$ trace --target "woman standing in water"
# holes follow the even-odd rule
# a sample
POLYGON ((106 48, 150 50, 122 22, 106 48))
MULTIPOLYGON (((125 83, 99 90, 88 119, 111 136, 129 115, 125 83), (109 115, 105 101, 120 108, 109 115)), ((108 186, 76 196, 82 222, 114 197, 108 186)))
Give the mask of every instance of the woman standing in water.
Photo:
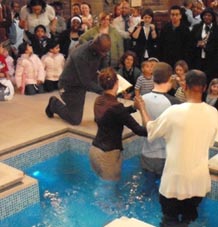
POLYGON ((136 134, 140 136, 146 136, 147 132, 145 128, 139 125, 136 121, 131 115, 135 110, 134 106, 125 107, 122 103, 118 102, 116 97, 119 85, 117 75, 114 69, 109 67, 102 70, 99 74, 99 83, 104 91, 102 95, 97 97, 95 101, 94 108, 94 112, 95 120, 97 124, 98 128, 96 136, 92 144, 90 151, 90 160, 92 167, 97 174, 98 175, 105 180, 110 180, 112 181, 119 180, 121 174, 122 154, 123 147, 122 146, 122 134, 124 126, 126 126, 132 130, 136 134))

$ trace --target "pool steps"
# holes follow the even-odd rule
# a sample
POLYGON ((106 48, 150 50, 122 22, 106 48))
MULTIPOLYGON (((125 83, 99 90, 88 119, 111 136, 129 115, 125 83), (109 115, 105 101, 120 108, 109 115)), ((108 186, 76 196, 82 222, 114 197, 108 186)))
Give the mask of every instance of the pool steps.
POLYGON ((22 180, 24 176, 24 172, 22 171, 5 164, 4 163, 0 163, 0 193, 8 188, 12 187, 16 184, 20 183, 22 180))
POLYGON ((8 165, 3 163, 0 163, 0 220, 1 220, 12 214, 16 213, 33 204, 39 202, 39 197, 38 184, 37 180, 34 179, 25 175, 24 172, 8 165))

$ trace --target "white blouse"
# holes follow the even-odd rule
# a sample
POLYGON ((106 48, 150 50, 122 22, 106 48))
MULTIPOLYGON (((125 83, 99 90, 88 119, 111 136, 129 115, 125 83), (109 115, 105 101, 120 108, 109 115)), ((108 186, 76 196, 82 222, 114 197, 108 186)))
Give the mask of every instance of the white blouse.
POLYGON ((21 19, 26 21, 28 26, 28 31, 32 33, 34 33, 34 29, 36 26, 41 24, 45 26, 46 28, 47 33, 51 32, 50 31, 50 24, 55 18, 55 12, 53 7, 47 4, 44 12, 39 15, 37 15, 33 13, 29 13, 29 12, 26 5, 22 7, 20 13, 20 17, 21 19))

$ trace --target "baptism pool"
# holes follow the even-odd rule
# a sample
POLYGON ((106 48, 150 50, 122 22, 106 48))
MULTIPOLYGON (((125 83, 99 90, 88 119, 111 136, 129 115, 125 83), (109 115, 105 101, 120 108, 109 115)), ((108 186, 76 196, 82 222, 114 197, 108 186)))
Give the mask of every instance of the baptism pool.
MULTIPOLYGON (((101 180, 95 175, 90 166, 87 154, 68 150, 23 170, 26 174, 35 178, 39 181, 40 195, 40 203, 31 206, 25 209, 21 212, 13 215, 5 219, 0 222, 0 227, 102 227, 116 218, 123 216, 133 217, 158 227, 161 217, 161 212, 158 200, 158 195, 159 179, 152 175, 144 172, 140 167, 140 159, 138 155, 124 160, 122 168, 122 178, 117 184, 113 183, 109 183, 101 180)), ((204 199, 199 208, 199 216, 197 220, 189 226, 195 227, 218 227, 218 202, 207 198, 204 199)))

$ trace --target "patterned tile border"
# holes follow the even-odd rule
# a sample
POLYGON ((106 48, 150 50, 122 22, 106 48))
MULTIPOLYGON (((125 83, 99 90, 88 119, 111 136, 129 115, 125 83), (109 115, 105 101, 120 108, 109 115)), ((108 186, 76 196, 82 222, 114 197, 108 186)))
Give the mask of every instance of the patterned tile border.
POLYGON ((0 220, 2 220, 12 215, 21 211, 29 206, 34 204, 39 203, 40 199, 39 194, 39 190, 38 183, 35 179, 34 182, 32 185, 27 185, 27 187, 26 187, 11 194, 10 194, 7 196, 0 199, 0 220))
MULTIPOLYGON (((60 136, 54 137, 45 141, 26 147, 15 152, 13 152, 13 156, 9 154, 2 157, 0 161, 4 162, 4 163, 14 167, 18 169, 23 170, 33 165, 44 161, 67 150, 72 150, 79 153, 88 153, 89 149, 91 145, 91 139, 84 139, 84 137, 76 136, 69 133, 60 136)), ((124 158, 129 158, 141 152, 142 144, 142 138, 136 136, 124 140, 124 158)))

